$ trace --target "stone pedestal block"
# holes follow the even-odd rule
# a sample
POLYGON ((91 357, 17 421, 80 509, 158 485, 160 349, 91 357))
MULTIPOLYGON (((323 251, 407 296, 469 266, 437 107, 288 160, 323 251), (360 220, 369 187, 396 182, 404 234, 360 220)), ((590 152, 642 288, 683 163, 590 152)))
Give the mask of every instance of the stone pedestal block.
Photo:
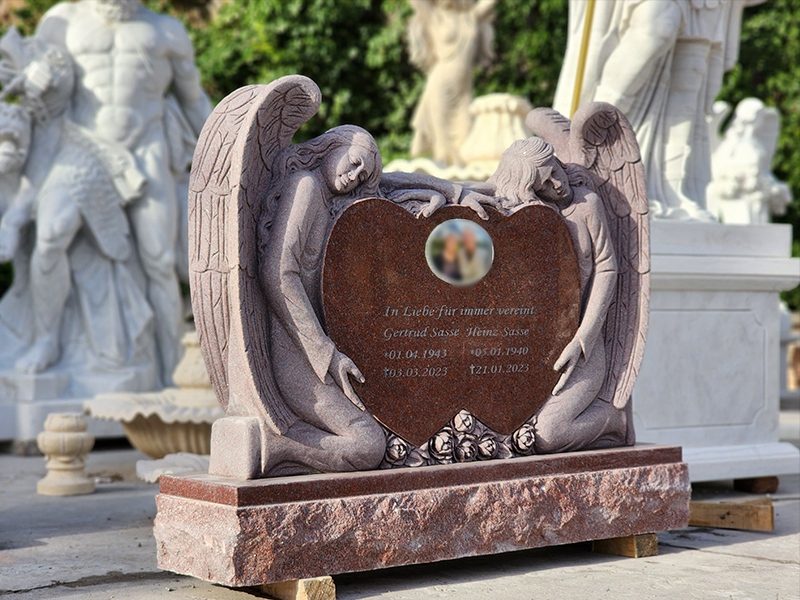
POLYGON ((287 477, 242 481, 206 475, 163 476, 157 501, 158 513, 155 523, 159 568, 230 586, 247 586, 540 547, 639 534, 684 527, 688 524, 690 489, 686 464, 681 461, 680 447, 638 446, 626 448, 408 469, 287 477))
POLYGON ((800 280, 800 260, 790 258, 791 227, 787 225, 730 225, 656 220, 652 224, 652 262, 650 324, 646 352, 633 394, 634 423, 638 442, 682 445, 692 481, 761 477, 797 472, 800 467, 800 451, 791 444, 779 442, 780 361, 780 327, 779 292, 794 287, 800 280))

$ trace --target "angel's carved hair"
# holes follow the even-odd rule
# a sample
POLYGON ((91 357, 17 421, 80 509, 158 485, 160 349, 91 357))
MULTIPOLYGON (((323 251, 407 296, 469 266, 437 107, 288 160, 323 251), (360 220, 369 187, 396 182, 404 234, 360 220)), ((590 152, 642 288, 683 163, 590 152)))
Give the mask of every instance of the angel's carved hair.
POLYGON ((368 151, 372 155, 374 167, 368 172, 366 179, 347 195, 342 196, 342 200, 369 197, 378 195, 378 187, 382 174, 382 161, 380 153, 374 138, 363 128, 353 125, 343 125, 332 128, 324 134, 305 142, 288 147, 277 156, 273 169, 277 181, 295 172, 302 170, 311 171, 321 167, 329 152, 341 147, 358 146, 368 151))
POLYGON ((527 139, 514 142, 503 154, 497 169, 489 181, 495 184, 497 197, 501 198, 504 208, 511 208, 524 203, 531 203, 538 200, 535 192, 550 175, 552 171, 552 167, 549 163, 554 156, 554 151, 552 146, 540 138, 536 137, 531 137, 527 139))
POLYGON ((272 165, 272 177, 269 186, 269 192, 264 202, 259 227, 264 240, 276 213, 283 185, 283 180, 289 175, 298 171, 313 171, 321 167, 328 154, 337 148, 357 146, 366 149, 373 157, 373 168, 367 172, 366 179, 348 193, 327 199, 327 206, 332 215, 337 215, 355 199, 379 196, 378 188, 382 175, 382 159, 374 138, 363 128, 353 125, 344 125, 332 128, 322 135, 302 143, 288 146, 279 153, 272 165))

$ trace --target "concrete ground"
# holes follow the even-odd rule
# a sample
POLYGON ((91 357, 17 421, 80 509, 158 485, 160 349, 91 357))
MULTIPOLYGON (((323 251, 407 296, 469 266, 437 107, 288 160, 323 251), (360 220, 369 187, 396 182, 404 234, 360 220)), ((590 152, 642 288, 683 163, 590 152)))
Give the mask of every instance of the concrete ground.
MULTIPOLYGON (((380 598, 394 600, 429 599, 602 599, 672 599, 779 600, 800 599, 800 475, 782 477, 779 491, 773 495, 776 529, 768 533, 702 528, 691 528, 659 534, 659 556, 639 559, 622 558, 590 553, 582 544, 335 577, 338 598, 345 600, 380 598)), ((96 494, 58 499, 35 494, 36 481, 45 474, 43 458, 0 455, 0 595, 19 600, 33 600, 57 598, 95 600, 107 599, 236 600, 268 597, 255 589, 230 589, 157 570, 152 526, 157 486, 135 480, 135 461, 144 456, 133 450, 92 451, 86 468, 98 481, 96 494)), ((693 499, 719 499, 747 497, 731 490, 730 482, 694 485, 693 499)), ((782 419, 784 438, 800 443, 800 421, 794 413, 782 419)))

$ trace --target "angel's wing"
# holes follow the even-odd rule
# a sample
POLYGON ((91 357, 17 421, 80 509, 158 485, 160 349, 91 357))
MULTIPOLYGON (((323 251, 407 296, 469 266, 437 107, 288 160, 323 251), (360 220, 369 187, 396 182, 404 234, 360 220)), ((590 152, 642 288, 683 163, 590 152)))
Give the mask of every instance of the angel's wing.
POLYGON ((283 432, 295 419, 278 394, 270 364, 269 347, 269 323, 266 306, 258 281, 258 225, 264 197, 272 177, 272 164, 277 154, 288 145, 297 129, 316 113, 322 98, 314 81, 303 76, 287 76, 270 84, 244 87, 229 95, 215 108, 201 132, 193 160, 189 194, 189 245, 193 311, 205 362, 218 399, 228 415, 259 416, 278 432, 283 432))
POLYGON ((553 147, 556 155, 562 162, 567 163, 573 162, 570 156, 570 120, 554 109, 542 107, 538 107, 530 111, 526 118, 526 125, 533 134, 543 139, 553 147))
POLYGON ((591 172, 595 188, 602 199, 615 247, 618 266, 617 290, 613 304, 609 308, 604 333, 607 358, 607 375, 599 396, 622 409, 628 402, 642 361, 648 324, 650 263, 649 254, 649 208, 646 191, 645 173, 634 131, 624 114, 609 103, 590 103, 578 110, 572 121, 569 152, 571 159, 591 172))
POLYGON ((593 189, 601 196, 614 242, 619 271, 614 302, 609 309, 604 330, 604 339, 607 355, 607 375, 599 396, 622 409, 629 399, 642 360, 649 316, 649 222, 644 170, 634 132, 627 119, 618 109, 607 103, 591 103, 577 111, 571 123, 557 111, 547 108, 533 109, 525 121, 532 132, 552 145, 557 156, 565 163, 577 164, 585 169, 593 189))

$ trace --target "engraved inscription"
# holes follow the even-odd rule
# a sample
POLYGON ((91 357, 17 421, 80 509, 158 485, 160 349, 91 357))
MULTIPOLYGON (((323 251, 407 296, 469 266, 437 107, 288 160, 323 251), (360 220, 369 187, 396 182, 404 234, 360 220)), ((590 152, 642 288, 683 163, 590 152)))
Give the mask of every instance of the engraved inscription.
POLYGON ((502 326, 505 317, 531 316, 536 314, 536 307, 456 307, 445 305, 434 307, 428 305, 396 307, 388 305, 379 317, 392 323, 402 320, 406 324, 410 319, 420 323, 432 321, 439 323, 446 321, 447 326, 426 325, 422 327, 384 327, 382 336, 383 340, 393 342, 393 348, 382 353, 386 363, 382 366, 383 377, 388 378, 447 377, 491 375, 511 376, 530 372, 531 366, 529 362, 508 362, 530 354, 530 345, 502 345, 502 338, 521 338, 530 337, 531 328, 502 326), (433 347, 418 348, 416 342, 421 339, 454 338, 469 338, 454 347, 433 347), (489 338, 498 338, 498 345, 474 347, 472 338, 489 338), (418 361, 436 359, 442 362, 445 366, 428 365, 420 367, 418 361), (481 358, 481 362, 464 362, 466 356, 481 358), (466 319, 475 324, 465 327, 456 325, 466 319), (414 364, 404 368, 403 363, 414 364))

